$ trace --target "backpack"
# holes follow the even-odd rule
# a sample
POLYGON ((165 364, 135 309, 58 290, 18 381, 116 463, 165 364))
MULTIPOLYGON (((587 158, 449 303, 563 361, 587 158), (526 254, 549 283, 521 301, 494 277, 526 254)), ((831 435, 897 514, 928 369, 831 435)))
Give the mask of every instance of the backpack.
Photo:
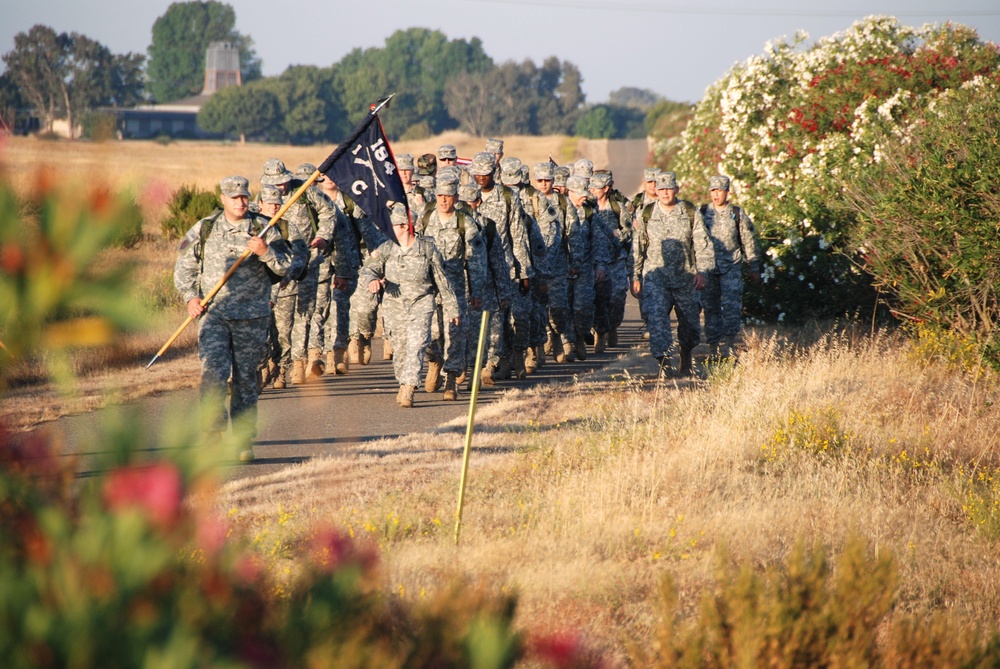
MULTIPOLYGON (((197 252, 200 262, 200 268, 203 272, 204 264, 204 249, 216 222, 223 214, 223 209, 216 209, 210 217, 202 223, 200 230, 199 241, 197 252)), ((262 224, 260 220, 264 216, 257 214, 252 214, 251 227, 252 234, 257 235, 268 226, 262 224)), ((282 218, 277 221, 276 225, 283 239, 288 240, 288 223, 282 218)), ((272 285, 280 282, 284 277, 275 273, 265 264, 265 268, 272 285)), ((301 280, 308 270, 308 264, 301 273, 301 277, 292 277, 296 280, 301 280)))

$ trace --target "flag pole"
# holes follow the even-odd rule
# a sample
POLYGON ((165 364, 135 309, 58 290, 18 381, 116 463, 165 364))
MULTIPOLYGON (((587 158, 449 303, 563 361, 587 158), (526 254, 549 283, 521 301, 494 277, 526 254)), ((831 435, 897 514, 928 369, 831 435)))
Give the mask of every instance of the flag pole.
POLYGON ((454 543, 458 546, 460 535, 463 509, 474 424, 474 420, 480 386, 480 379, 486 339, 490 315, 490 311, 484 310, 482 314, 481 325, 474 371, 464 450, 457 511, 454 543))
MULTIPOLYGON (((375 102, 365 119, 346 141, 342 142, 337 148, 324 162, 291 196, 271 219, 270 223, 256 235, 261 237, 285 214, 290 207, 333 163, 363 131, 367 124, 368 118, 376 115, 381 109, 389 104, 394 94, 390 95, 375 102)), ((234 263, 221 279, 203 299, 201 304, 206 308, 240 265, 251 255, 252 251, 246 250, 234 263)), ((189 316, 185 320, 155 355, 146 366, 147 371, 157 361, 195 318, 189 316)))

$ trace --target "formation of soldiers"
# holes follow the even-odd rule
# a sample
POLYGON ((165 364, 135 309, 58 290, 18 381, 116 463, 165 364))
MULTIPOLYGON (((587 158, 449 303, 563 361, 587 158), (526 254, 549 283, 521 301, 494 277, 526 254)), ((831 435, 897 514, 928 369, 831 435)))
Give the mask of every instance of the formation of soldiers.
POLYGON ((717 174, 709 182, 712 202, 698 206, 680 198, 675 173, 645 169, 643 190, 630 199, 616 189, 612 173, 584 159, 563 167, 546 161, 529 168, 516 158, 504 156, 502 139, 488 139, 484 150, 461 162, 454 146, 444 145, 434 154, 396 156, 409 207, 396 202, 391 213, 396 240, 390 241, 359 206, 328 177, 319 177, 261 240, 249 239, 317 169, 307 163, 292 172, 278 159, 266 161, 256 202, 250 202, 245 178, 229 176, 222 184, 225 226, 199 220, 183 241, 174 280, 194 317, 202 316, 200 297, 227 262, 248 247, 254 255, 243 272, 249 279, 228 286, 209 307, 199 335, 205 393, 232 377, 233 415, 254 410, 260 383, 279 389, 327 374, 348 374, 352 365, 368 365, 381 311, 384 358, 393 359, 401 407, 411 407, 421 380, 428 393, 443 387, 445 400, 455 400, 471 384, 481 312, 491 313, 482 384, 529 376, 549 361, 563 364, 616 347, 629 291, 638 298, 652 353, 664 375, 673 374, 672 356, 679 352, 679 374, 691 374, 691 350, 701 341, 700 312, 705 311, 705 335, 713 356, 730 356, 739 343, 743 264, 748 264, 751 280, 759 280, 759 254, 752 222, 743 210, 729 202, 730 179, 717 174), (252 314, 254 339, 239 343, 231 334, 231 321, 252 314), (677 347, 671 332, 671 310, 677 315, 677 347), (210 354, 228 341, 229 357, 210 354))

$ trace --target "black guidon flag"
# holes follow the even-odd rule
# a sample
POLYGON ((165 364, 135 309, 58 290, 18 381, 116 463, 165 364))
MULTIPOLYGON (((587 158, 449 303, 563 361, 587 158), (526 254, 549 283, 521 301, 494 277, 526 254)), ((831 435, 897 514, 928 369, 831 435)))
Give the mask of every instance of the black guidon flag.
POLYGON ((377 114, 370 113, 345 141, 319 166, 318 171, 330 178, 368 214, 387 238, 397 242, 390 218, 389 202, 401 203, 406 209, 409 216, 406 193, 398 173, 396 162, 377 114))

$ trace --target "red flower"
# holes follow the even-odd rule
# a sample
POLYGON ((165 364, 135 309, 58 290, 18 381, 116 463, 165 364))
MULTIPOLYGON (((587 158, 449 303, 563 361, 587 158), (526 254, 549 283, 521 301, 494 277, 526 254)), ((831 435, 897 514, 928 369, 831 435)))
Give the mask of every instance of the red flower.
POLYGON ((196 529, 196 542, 198 546, 207 556, 213 556, 218 553, 225 544, 228 533, 228 524, 224 519, 216 515, 209 515, 199 519, 196 529))
POLYGON ((182 496, 182 481, 180 473, 171 463, 156 463, 148 466, 133 466, 116 469, 110 473, 104 483, 103 494, 105 503, 110 510, 136 508, 145 514, 150 521, 161 527, 168 527, 176 520, 181 508, 182 496))

